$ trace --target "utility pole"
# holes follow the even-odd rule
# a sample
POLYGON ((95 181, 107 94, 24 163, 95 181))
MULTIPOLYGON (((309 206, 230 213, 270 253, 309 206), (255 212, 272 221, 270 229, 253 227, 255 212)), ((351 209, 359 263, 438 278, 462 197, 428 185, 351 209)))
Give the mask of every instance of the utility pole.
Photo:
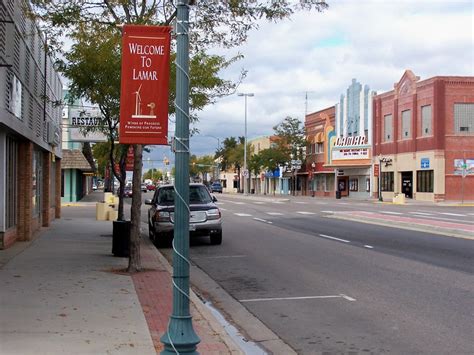
POLYGON ((177 43, 176 66, 176 98, 175 161, 176 170, 175 183, 175 224, 173 244, 173 274, 172 278, 173 288, 173 307, 167 331, 160 340, 164 345, 164 349, 161 354, 199 354, 196 350, 200 339, 194 331, 190 312, 189 279, 190 270, 189 253, 189 38, 188 34, 189 24, 189 0, 177 0, 177 20, 176 29, 177 43))

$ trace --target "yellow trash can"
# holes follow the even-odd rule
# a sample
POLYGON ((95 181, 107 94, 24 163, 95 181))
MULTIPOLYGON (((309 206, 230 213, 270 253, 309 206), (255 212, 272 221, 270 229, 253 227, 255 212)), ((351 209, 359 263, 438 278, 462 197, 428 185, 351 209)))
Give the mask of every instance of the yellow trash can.
POLYGON ((107 213, 109 209, 109 206, 104 202, 97 202, 96 205, 96 220, 104 221, 107 220, 107 213))
POLYGON ((109 221, 113 221, 117 220, 118 216, 118 211, 114 210, 109 210, 108 213, 108 219, 109 221))

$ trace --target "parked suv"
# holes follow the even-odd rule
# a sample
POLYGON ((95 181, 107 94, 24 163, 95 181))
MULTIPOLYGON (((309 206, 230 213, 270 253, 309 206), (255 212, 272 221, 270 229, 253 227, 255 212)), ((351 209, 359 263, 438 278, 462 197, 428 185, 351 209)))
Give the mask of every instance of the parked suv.
MULTIPOLYGON (((205 185, 196 183, 189 185, 190 219, 189 225, 190 237, 201 236, 209 236, 211 244, 222 244, 222 223, 221 212, 216 204, 217 200, 214 196, 211 196, 205 185)), ((152 199, 146 199, 144 203, 151 206, 148 212, 149 238, 159 246, 164 246, 169 245, 173 237, 174 229, 174 211, 175 191, 173 185, 164 185, 157 188, 152 199)))
POLYGON ((221 183, 216 181, 217 182, 213 182, 210 187, 210 191, 213 192, 222 193, 223 191, 221 183))

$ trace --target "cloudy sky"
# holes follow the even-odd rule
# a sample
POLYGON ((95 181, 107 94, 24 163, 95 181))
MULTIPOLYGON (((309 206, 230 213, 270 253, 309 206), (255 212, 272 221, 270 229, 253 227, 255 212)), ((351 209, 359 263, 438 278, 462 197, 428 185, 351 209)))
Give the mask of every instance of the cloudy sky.
MULTIPOLYGON (((273 134, 272 128, 287 116, 295 117, 304 122, 305 111, 311 113, 334 105, 354 78, 379 93, 390 91, 406 69, 412 70, 421 80, 440 75, 474 76, 474 0, 327 0, 330 9, 322 13, 304 12, 295 14, 291 19, 274 23, 262 21, 258 30, 252 31, 246 44, 231 51, 215 50, 219 54, 231 55, 241 52, 245 57, 221 74, 225 79, 235 79, 243 67, 249 73, 237 92, 256 94, 248 99, 248 138, 273 134)), ((196 126, 201 133, 191 138, 191 154, 201 155, 214 154, 218 141, 227 137, 244 135, 244 98, 236 95, 226 98, 198 113, 200 120, 196 126)), ((160 168, 160 162, 164 157, 173 158, 169 147, 155 147, 148 156, 157 161, 154 166, 160 168)), ((174 127, 170 125, 170 134, 174 136, 174 127)), ((145 161, 145 169, 150 168, 145 161)))

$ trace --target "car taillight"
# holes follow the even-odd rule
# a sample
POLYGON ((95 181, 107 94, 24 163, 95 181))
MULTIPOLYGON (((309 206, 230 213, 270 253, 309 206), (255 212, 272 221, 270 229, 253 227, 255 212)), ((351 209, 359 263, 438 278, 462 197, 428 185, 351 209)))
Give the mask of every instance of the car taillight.
POLYGON ((214 219, 219 219, 221 216, 221 214, 220 210, 216 208, 217 209, 211 209, 207 211, 206 210, 207 219, 211 220, 214 219))
POLYGON ((170 220, 170 216, 169 212, 163 211, 158 211, 155 213, 155 217, 156 221, 161 222, 165 221, 169 221, 170 220))

